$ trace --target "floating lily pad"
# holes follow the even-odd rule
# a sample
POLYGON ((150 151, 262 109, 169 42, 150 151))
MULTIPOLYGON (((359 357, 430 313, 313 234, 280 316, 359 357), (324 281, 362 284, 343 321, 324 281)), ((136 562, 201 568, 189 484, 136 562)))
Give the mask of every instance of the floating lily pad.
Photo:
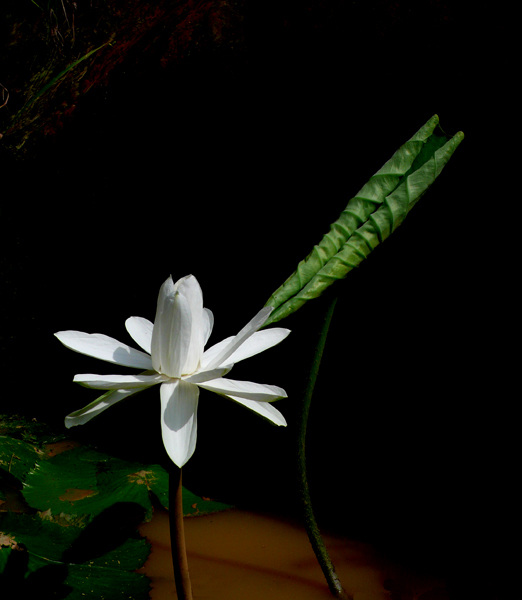
POLYGON ((24 480, 26 475, 42 453, 37 447, 23 441, 4 436, 0 436, 0 475, 11 475, 20 481, 24 480))
MULTIPOLYGON (((168 509, 168 473, 160 466, 124 461, 86 447, 63 443, 58 454, 54 452, 55 445, 48 447, 49 439, 63 439, 57 434, 51 433, 44 424, 31 422, 19 417, 7 417, 0 415, 1 432, 9 431, 20 437, 29 438, 30 442, 8 436, 0 436, 0 477, 16 478, 20 484, 24 483, 23 494, 30 506, 43 512, 48 511, 56 519, 60 515, 63 520, 95 516, 115 502, 135 502, 145 509, 145 519, 149 520, 152 515, 151 493, 157 497, 161 505, 168 509), (44 437, 38 437, 38 431, 45 432, 44 437)), ((203 515, 231 508, 231 505, 200 497, 183 488, 183 508, 185 516, 203 515)), ((5 500, 2 494, 0 501, 5 500)))
MULTIPOLYGON (((168 474, 161 466, 127 462, 81 446, 62 453, 48 460, 39 460, 26 476, 23 494, 29 505, 41 511, 51 511, 51 515, 85 515, 96 516, 116 503, 135 503, 144 509, 144 521, 152 518, 152 503, 151 492, 155 494, 163 506, 168 508, 168 474)), ((229 505, 201 498, 184 489, 183 494, 183 505, 185 517, 211 513, 230 508, 229 505)))
POLYGON ((80 535, 81 527, 64 527, 41 518, 41 516, 7 512, 0 516, 0 530, 19 545, 28 549, 33 553, 47 558, 48 560, 59 561, 64 551, 80 535))
POLYGON ((197 496, 183 487, 183 510, 184 516, 199 516, 233 508, 231 507, 233 506, 223 503, 207 498, 202 498, 197 496))
MULTIPOLYGON (((160 466, 124 461, 84 446, 62 445, 58 454, 37 440, 29 442, 3 435, 0 439, 0 474, 11 489, 23 486, 22 494, 33 513, 29 514, 1 511, 5 496, 0 494, 0 574, 2 597, 20 596, 74 600, 148 599, 149 579, 135 572, 143 565, 149 553, 149 543, 137 533, 137 525, 152 517, 153 495, 168 509, 168 473, 160 466)), ((183 503, 185 516, 195 516, 229 508, 229 505, 201 498, 183 488, 183 503)))
POLYGON ((23 492, 25 498, 29 505, 41 511, 51 511, 54 516, 61 513, 70 514, 81 514, 97 515, 111 504, 111 499, 99 494, 96 477, 99 462, 107 456, 85 448, 78 448, 67 452, 63 453, 51 459, 38 461, 27 475, 23 492))
POLYGON ((85 528, 74 526, 65 527, 36 515, 5 513, 0 518, 0 576, 3 591, 14 591, 19 598, 30 592, 39 598, 56 597, 73 600, 86 598, 112 600, 131 597, 135 600, 148 599, 150 586, 148 578, 133 571, 143 565, 149 554, 149 544, 132 532, 122 543, 105 528, 105 536, 100 535, 100 531, 89 533, 90 528, 98 529, 94 522, 85 528))

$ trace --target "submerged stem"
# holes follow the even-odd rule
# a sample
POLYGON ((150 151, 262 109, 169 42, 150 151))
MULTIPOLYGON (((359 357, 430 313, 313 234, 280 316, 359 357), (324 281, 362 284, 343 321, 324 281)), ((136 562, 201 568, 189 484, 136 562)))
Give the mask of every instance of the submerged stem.
POLYGON ((169 519, 173 566, 177 597, 180 600, 193 600, 187 560, 183 519, 182 484, 182 476, 181 469, 172 464, 169 474, 169 519))
POLYGON ((298 483, 306 530, 311 544, 323 572, 332 595, 341 600, 352 600, 351 596, 346 593, 341 584, 323 541, 313 512, 307 477, 305 449, 305 442, 308 416, 313 392, 317 378, 329 327, 337 300, 337 296, 334 296, 327 307, 319 338, 310 370, 299 417, 298 446, 298 483))

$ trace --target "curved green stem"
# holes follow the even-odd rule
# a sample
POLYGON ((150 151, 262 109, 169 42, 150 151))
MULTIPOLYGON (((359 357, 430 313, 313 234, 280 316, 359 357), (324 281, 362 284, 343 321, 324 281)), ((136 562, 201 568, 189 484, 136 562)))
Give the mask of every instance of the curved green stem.
POLYGON ((338 297, 334 296, 328 305, 311 367, 299 417, 298 444, 298 483, 306 530, 311 544, 323 572, 332 595, 340 600, 352 600, 350 596, 346 593, 341 584, 323 541, 313 513, 307 477, 305 450, 305 442, 308 416, 313 393, 331 320, 338 297))
POLYGON ((169 520, 173 565, 177 596, 178 600, 191 600, 193 599, 189 574, 184 532, 183 517, 182 486, 182 478, 181 469, 172 464, 169 474, 169 520))

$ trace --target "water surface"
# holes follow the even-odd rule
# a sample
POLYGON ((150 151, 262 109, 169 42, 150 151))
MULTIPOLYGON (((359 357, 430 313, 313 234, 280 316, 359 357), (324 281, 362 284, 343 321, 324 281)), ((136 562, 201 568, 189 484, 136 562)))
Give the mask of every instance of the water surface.
MULTIPOLYGON (((234 509, 210 515, 184 519, 189 567, 195 600, 332 600, 331 596, 304 529, 299 523, 272 516, 234 509)), ((324 539, 343 585, 355 600, 448 600, 444 581, 433 575, 421 574, 404 565, 396 564, 369 544, 326 533, 324 539)), ((150 595, 152 600, 168 600, 176 597, 172 570, 167 510, 156 509, 153 521, 140 525, 140 531, 152 544, 152 553, 141 571, 151 577, 153 588, 150 595)))

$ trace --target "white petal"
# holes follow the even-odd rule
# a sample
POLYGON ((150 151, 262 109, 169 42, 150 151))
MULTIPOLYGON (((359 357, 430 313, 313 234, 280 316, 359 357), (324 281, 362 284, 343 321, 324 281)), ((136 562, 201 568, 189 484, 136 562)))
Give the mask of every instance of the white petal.
POLYGON ((212 311, 206 308, 203 309, 204 333, 204 342, 203 346, 206 344, 212 332, 213 327, 214 323, 214 317, 212 311))
MULTIPOLYGON (((231 354, 227 359, 227 363, 234 364, 238 362, 268 349, 279 343, 287 337, 291 331, 287 329, 279 328, 272 328, 261 331, 256 331, 240 345, 238 349, 231 354)), ((223 349, 234 340, 235 336, 230 336, 208 348, 204 353, 201 362, 201 368, 206 368, 223 349)))
POLYGON ((168 381, 168 377, 160 374, 146 375, 108 375, 86 374, 79 374, 74 377, 73 381, 87 387, 98 389, 116 389, 114 390, 127 389, 144 388, 168 381))
POLYGON ((112 390, 107 392, 85 407, 66 416, 65 419, 65 426, 68 428, 79 425, 83 425, 98 415, 111 406, 142 390, 138 387, 137 389, 127 390, 112 390))
POLYGON ((152 369, 152 364, 151 357, 112 338, 102 334, 89 334, 77 331, 62 331, 54 334, 66 347, 82 354, 106 361, 115 364, 143 369, 152 369))
POLYGON ((228 357, 227 362, 233 364, 262 352, 276 345, 286 338, 290 334, 290 330, 281 328, 273 328, 256 332, 244 342, 240 345, 241 346, 228 357))
MULTIPOLYGON (((188 374, 193 373, 199 368, 205 345, 211 330, 211 324, 210 315, 203 309, 203 296, 201 288, 197 280, 193 275, 180 279, 179 292, 186 297, 190 307, 191 319, 191 332, 189 345, 182 370, 182 374, 188 374)), ((213 314, 212 316, 212 325, 213 323, 213 314)))
POLYGON ((203 317, 202 293, 197 280, 192 276, 187 276, 174 284, 170 276, 160 290, 152 337, 152 363, 155 370, 176 378, 184 374, 190 374, 197 370, 203 352, 204 342, 204 337, 208 329, 208 318, 203 317))
POLYGON ((197 384, 202 388, 215 392, 222 395, 231 396, 235 396, 246 399, 264 402, 270 402, 287 397, 285 390, 276 386, 264 384, 259 384, 247 381, 240 381, 222 378, 197 384))
POLYGON ((230 336, 208 348, 204 353, 201 360, 201 368, 206 368, 217 355, 233 340, 235 336, 230 336))
POLYGON ((226 374, 232 369, 233 365, 229 364, 224 366, 209 370, 201 370, 192 375, 183 377, 183 380, 189 383, 198 384, 202 382, 218 379, 226 374))
POLYGON ((191 329, 191 318, 190 307, 185 297, 181 296, 170 276, 162 286, 159 293, 151 345, 152 363, 155 370, 173 377, 180 377, 190 341, 191 329))
POLYGON ((161 405, 161 423, 163 443, 170 458, 180 469, 189 459, 195 450, 197 434, 197 413, 199 390, 197 386, 180 380, 162 384, 160 389, 161 405))
POLYGON ((151 354, 151 345, 153 325, 149 320, 139 317, 130 317, 126 322, 126 326, 127 330, 136 343, 144 350, 150 354, 151 354))
POLYGON ((213 368, 228 361, 228 358, 251 336, 261 327, 268 318, 273 309, 272 307, 266 307, 260 310, 256 315, 210 362, 205 368, 213 368))
POLYGON ((287 423, 283 415, 271 404, 267 402, 261 402, 253 400, 247 400, 242 398, 231 396, 226 396, 229 398, 255 412, 279 426, 286 426, 287 423))

